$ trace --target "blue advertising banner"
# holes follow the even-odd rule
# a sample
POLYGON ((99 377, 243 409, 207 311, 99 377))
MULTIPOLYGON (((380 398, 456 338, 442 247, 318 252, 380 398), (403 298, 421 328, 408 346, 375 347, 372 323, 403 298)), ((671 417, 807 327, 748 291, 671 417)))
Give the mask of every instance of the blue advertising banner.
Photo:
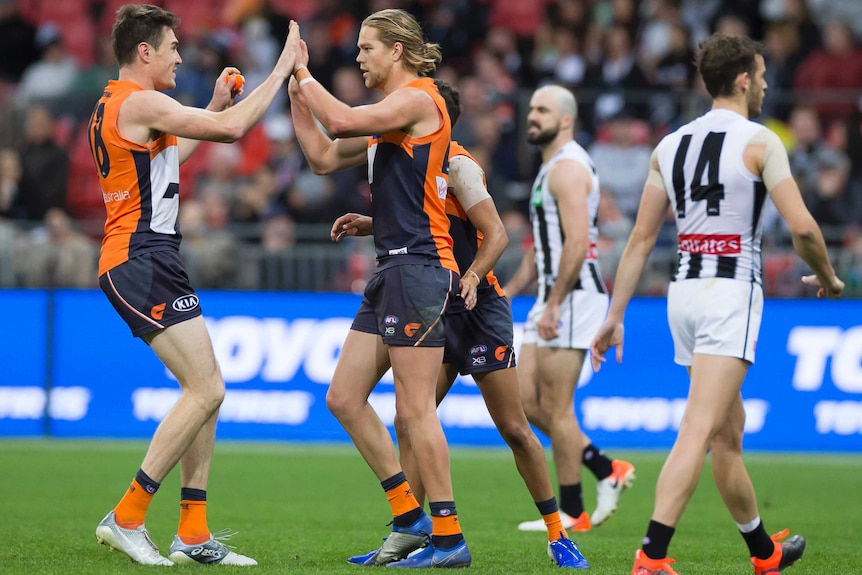
POLYGON ((47 316, 49 305, 48 293, 38 290, 0 290, 0 302, 4 317, 3 333, 0 337, 0 436, 27 436, 42 435, 45 425, 47 352, 49 345, 47 329, 48 325, 47 316))
MULTIPOLYGON (((99 291, 60 290, 51 299, 40 291, 0 291, 0 302, 22 329, 4 339, 0 388, 0 436, 40 435, 44 428, 46 365, 51 368, 50 434, 60 437, 148 438, 179 396, 179 385, 142 341, 134 338, 99 291), (49 361, 48 325, 54 335, 49 361), (53 300, 53 320, 46 311, 53 300)), ((351 294, 201 292, 201 302, 228 391, 221 411, 218 434, 223 439, 349 442, 349 438, 325 407, 325 395, 344 339, 361 298, 351 294)), ((755 361, 742 392, 746 409, 746 448, 760 450, 827 451, 862 451, 862 301, 767 300, 755 361)), ((597 444, 611 448, 668 448, 672 443, 684 409, 688 383, 685 369, 675 364, 663 299, 640 298, 633 301, 626 318, 626 344, 623 364, 617 365, 612 354, 598 375, 584 368, 575 402, 583 428, 597 444)), ((439 410, 451 444, 503 446, 473 380, 460 377, 439 410)), ((394 415, 394 386, 388 373, 369 399, 389 425, 394 415)), ((512 304, 516 322, 522 322, 533 300, 517 297, 512 304)), ((515 333, 518 348, 523 324, 517 323, 515 333)))

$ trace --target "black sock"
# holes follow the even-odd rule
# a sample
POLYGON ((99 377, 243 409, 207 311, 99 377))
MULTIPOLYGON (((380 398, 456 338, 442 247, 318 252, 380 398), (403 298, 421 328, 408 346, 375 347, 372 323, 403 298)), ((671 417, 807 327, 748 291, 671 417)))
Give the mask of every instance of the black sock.
POLYGON ((181 490, 181 501, 207 501, 206 491, 204 490, 183 487, 181 490))
POLYGON ((612 461, 603 454, 605 453, 592 444, 590 444, 583 450, 582 463, 593 473, 597 480, 602 480, 611 475, 613 471, 612 461))
POLYGON ((768 559, 774 551, 775 544, 767 533, 765 529, 762 521, 760 521, 757 527, 753 530, 747 533, 741 533, 749 549, 750 556, 760 559, 768 559))
POLYGON ((149 493, 154 494, 158 489, 160 487, 160 483, 156 482, 149 477, 141 468, 136 472, 135 481, 149 493))
POLYGON ((670 541, 675 531, 675 528, 667 526, 658 522, 651 520, 648 527, 647 533, 643 540, 642 548, 644 552, 649 558, 657 560, 666 558, 670 541))
POLYGON ((417 508, 413 510, 393 518, 393 525, 399 527, 407 527, 414 524, 423 514, 423 510, 417 507, 417 508))
POLYGON ((579 517, 584 510, 582 495, 582 487, 580 483, 572 485, 560 485, 560 509, 571 517, 575 518, 579 517))
POLYGON ((556 498, 553 497, 547 500, 539 502, 535 502, 536 507, 542 516, 548 515, 555 512, 559 510, 557 503, 556 498))

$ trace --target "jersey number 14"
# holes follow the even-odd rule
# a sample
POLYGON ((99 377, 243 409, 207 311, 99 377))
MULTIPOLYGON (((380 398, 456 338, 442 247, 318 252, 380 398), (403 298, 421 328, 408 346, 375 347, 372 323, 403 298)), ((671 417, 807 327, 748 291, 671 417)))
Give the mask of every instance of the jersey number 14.
POLYGON ((689 189, 685 181, 684 166, 689 147, 692 139, 692 135, 683 136, 674 158, 672 178, 676 201, 676 212, 678 218, 684 218, 686 214, 686 190, 690 189, 690 200, 695 201, 706 201, 707 216, 720 216, 720 201, 725 198, 724 185, 718 181, 720 156, 726 133, 720 133, 710 132, 705 138, 696 164, 692 183, 689 189), (704 173, 706 173, 706 180, 704 183, 704 173))

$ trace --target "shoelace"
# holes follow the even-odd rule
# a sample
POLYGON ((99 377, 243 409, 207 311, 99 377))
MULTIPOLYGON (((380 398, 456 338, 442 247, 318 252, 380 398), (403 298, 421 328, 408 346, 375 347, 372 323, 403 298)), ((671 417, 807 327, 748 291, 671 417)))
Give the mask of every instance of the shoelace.
POLYGON ((237 547, 235 546, 224 543, 227 541, 230 541, 232 537, 240 533, 237 531, 233 531, 229 528, 225 528, 216 532, 211 533, 212 537, 217 541, 226 547, 233 549, 237 547))
POLYGON ((790 533, 789 529, 786 528, 772 535, 771 536, 771 540, 777 544, 784 540, 790 533))

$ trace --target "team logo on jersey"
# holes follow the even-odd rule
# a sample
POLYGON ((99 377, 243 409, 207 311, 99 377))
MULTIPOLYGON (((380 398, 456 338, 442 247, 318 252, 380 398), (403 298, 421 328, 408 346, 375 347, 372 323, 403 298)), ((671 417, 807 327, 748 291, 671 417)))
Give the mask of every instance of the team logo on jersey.
POLYGON ((438 196, 441 200, 445 200, 447 196, 448 184, 447 179, 440 176, 436 176, 436 183, 438 196))
POLYGON ((484 354, 487 352, 487 346, 483 344, 479 344, 474 346, 468 351, 471 356, 476 356, 484 354))
POLYGON ((151 316, 155 319, 160 321, 163 317, 164 311, 167 303, 162 303, 155 306, 151 309, 151 316))
POLYGON ((188 294, 175 299, 172 304, 172 308, 176 311, 181 312, 188 312, 197 308, 199 304, 198 296, 194 294, 188 294))
POLYGON ((385 325, 389 326, 393 326, 398 324, 399 323, 399 319, 397 316, 393 315, 387 315, 384 319, 384 321, 385 325))
POLYGON ((414 337, 417 331, 422 327, 422 323, 409 323, 404 326, 404 333, 409 337, 414 337))
POLYGON ((509 347, 505 345, 501 346, 498 346, 495 351, 495 356, 498 361, 502 361, 504 358, 509 349, 509 347))
POLYGON ((723 256, 726 255, 737 255, 741 253, 741 237, 737 234, 679 234, 679 250, 683 252, 723 256))

